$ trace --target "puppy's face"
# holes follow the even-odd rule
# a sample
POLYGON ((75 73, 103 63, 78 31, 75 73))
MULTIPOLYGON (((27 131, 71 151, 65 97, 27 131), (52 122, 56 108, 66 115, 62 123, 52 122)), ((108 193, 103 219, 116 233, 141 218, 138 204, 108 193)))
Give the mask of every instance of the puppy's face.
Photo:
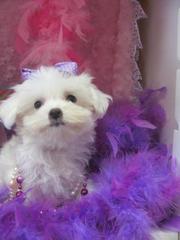
POLYGON ((31 78, 27 80, 23 83, 14 87, 14 93, 0 105, 0 117, 6 128, 10 129, 15 123, 18 130, 24 134, 34 135, 49 134, 51 131, 54 134, 59 134, 59 132, 79 134, 92 128, 96 119, 102 117, 106 111, 111 97, 103 93, 94 86, 91 82, 91 77, 85 73, 78 76, 74 76, 60 72, 54 68, 46 67, 41 67, 36 73, 32 74, 31 78))

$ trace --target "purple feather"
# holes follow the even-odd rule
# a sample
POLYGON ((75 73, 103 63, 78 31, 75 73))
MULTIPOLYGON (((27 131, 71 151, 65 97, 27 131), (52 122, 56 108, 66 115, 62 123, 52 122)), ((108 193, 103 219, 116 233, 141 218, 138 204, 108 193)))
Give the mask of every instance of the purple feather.
MULTIPOLYGON (((151 232, 154 228, 168 226, 168 220, 172 220, 179 208, 180 184, 180 180, 177 174, 177 167, 175 162, 168 151, 166 146, 160 143, 159 137, 165 118, 164 110, 160 106, 157 100, 161 96, 164 89, 154 91, 146 91, 140 98, 139 103, 119 102, 112 105, 109 109, 107 114, 99 123, 97 127, 97 140, 96 142, 97 152, 92 160, 99 169, 98 173, 92 173, 91 177, 94 182, 95 187, 95 191, 77 201, 68 202, 56 210, 50 202, 33 202, 26 204, 19 198, 3 204, 0 208, 0 240, 7 240, 93 240, 127 240, 131 239, 136 240, 152 240, 151 232)), ((0 199, 2 203, 7 196, 7 191, 0 191, 0 199)), ((180 226, 178 217, 176 219, 176 229, 180 226)))

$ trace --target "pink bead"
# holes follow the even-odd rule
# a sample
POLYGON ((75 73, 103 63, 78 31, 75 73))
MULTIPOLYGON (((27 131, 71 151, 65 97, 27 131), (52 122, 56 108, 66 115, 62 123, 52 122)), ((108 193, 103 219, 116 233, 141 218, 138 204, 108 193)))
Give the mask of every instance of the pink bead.
POLYGON ((22 176, 18 176, 16 179, 16 180, 18 184, 22 184, 24 179, 23 178, 22 176))
POLYGON ((84 187, 81 191, 81 195, 85 196, 86 195, 88 194, 88 190, 85 188, 84 187))
POLYGON ((22 196, 23 192, 21 190, 16 192, 16 197, 18 197, 22 196))

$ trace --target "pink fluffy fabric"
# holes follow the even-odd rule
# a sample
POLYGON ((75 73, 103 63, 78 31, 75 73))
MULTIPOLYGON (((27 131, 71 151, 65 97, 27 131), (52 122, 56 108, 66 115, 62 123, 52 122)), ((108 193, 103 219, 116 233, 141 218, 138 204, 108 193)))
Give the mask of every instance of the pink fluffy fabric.
POLYGON ((2 37, 0 40, 0 50, 2 54, 0 58, 0 72, 2 77, 1 84, 10 86, 19 80, 18 69, 23 66, 35 68, 40 65, 50 65, 60 61, 72 60, 77 61, 82 72, 85 68, 94 75, 96 84, 103 90, 111 94, 115 97, 123 97, 130 98, 133 94, 133 90, 140 78, 135 59, 135 55, 137 48, 141 48, 141 45, 136 21, 140 18, 145 16, 137 0, 113 0, 110 5, 108 0, 27 0, 25 4, 22 0, 7 0, 0 3, 1 14, 0 31, 2 37))
POLYGON ((83 0, 75 0, 77 1, 69 0, 32 0, 23 5, 24 12, 20 20, 17 31, 18 38, 16 43, 16 48, 21 57, 21 66, 29 66, 36 67, 42 65, 49 65, 57 63, 59 61, 66 61, 70 60, 77 61, 81 66, 82 62, 82 59, 77 50, 76 47, 73 47, 74 43, 81 46, 81 41, 84 41, 86 36, 90 30, 90 17, 86 2, 83 0))

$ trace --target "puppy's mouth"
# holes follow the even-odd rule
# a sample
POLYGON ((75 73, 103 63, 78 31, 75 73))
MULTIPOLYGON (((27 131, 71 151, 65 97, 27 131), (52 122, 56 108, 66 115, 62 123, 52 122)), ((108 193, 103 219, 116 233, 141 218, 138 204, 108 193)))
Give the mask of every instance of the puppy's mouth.
POLYGON ((65 123, 61 120, 51 120, 50 123, 50 127, 57 127, 65 125, 65 123))

